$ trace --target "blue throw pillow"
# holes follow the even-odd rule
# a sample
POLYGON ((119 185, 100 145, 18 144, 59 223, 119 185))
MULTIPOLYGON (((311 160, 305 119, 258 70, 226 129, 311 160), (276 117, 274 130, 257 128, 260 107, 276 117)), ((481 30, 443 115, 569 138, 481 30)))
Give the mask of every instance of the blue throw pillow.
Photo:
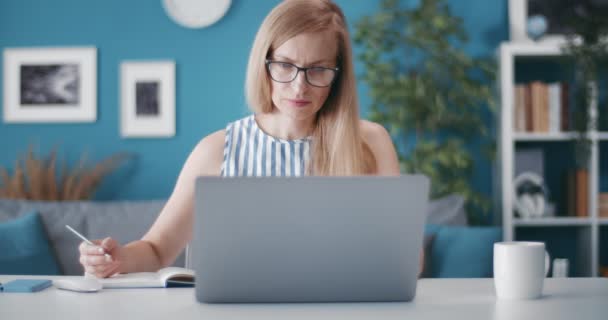
POLYGON ((492 277, 493 269, 493 243, 502 241, 502 227, 473 227, 451 226, 442 226, 436 229, 434 239, 431 250, 431 276, 441 278, 479 278, 492 277))
POLYGON ((439 225, 431 224, 426 224, 424 232, 424 239, 423 244, 424 256, 423 269, 420 275, 420 277, 424 278, 428 278, 432 277, 432 262, 431 258, 432 254, 432 250, 434 239, 440 227, 439 225))
POLYGON ((0 223, 0 274, 27 275, 57 275, 61 274, 57 261, 49 244, 48 238, 40 217, 37 212, 32 212, 15 219, 4 223, 0 223))
POLYGON ((442 227, 442 226, 435 224, 426 224, 425 226, 425 230, 424 232, 425 236, 435 236, 437 233, 442 227))

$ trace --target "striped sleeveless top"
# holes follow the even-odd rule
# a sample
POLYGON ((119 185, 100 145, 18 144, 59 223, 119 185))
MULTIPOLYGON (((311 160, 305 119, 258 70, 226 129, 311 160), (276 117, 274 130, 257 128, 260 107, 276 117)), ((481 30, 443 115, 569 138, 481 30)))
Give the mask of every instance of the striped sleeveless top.
POLYGON ((221 176, 304 176, 310 161, 310 153, 311 137, 294 140, 284 140, 268 135, 258 126, 254 115, 227 124, 226 131, 221 176))

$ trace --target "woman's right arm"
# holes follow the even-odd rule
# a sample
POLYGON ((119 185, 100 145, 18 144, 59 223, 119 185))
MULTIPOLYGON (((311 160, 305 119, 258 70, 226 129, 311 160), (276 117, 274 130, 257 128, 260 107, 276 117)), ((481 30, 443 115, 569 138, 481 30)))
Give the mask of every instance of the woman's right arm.
POLYGON ((80 261, 87 273, 100 277, 107 277, 117 273, 156 271, 173 263, 192 237, 192 228, 196 177, 203 175, 220 175, 223 153, 225 134, 225 130, 220 130, 202 139, 189 155, 180 173, 172 193, 157 219, 148 232, 139 240, 121 246, 110 238, 92 241, 99 246, 90 246, 83 242, 79 248, 81 254, 80 261), (104 253, 109 253, 112 258, 111 262, 104 258, 104 253), (100 245, 105 251, 98 251, 100 245))

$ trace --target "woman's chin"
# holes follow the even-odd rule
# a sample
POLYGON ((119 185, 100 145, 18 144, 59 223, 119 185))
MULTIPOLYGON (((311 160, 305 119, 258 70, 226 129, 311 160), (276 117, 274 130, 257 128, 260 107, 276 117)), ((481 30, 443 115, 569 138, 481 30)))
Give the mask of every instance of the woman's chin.
POLYGON ((300 115, 309 115, 313 113, 314 113, 314 108, 311 107, 313 106, 299 107, 288 106, 288 109, 290 113, 300 115))

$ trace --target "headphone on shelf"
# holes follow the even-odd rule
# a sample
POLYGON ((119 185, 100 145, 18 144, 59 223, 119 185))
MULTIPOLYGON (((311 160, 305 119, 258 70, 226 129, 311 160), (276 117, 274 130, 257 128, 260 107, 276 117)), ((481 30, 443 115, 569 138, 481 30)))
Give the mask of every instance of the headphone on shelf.
POLYGON ((547 188, 544 183, 543 178, 534 172, 523 172, 516 177, 513 183, 513 195, 514 207, 521 218, 530 218, 544 216, 546 204, 546 199, 548 195, 547 188))

